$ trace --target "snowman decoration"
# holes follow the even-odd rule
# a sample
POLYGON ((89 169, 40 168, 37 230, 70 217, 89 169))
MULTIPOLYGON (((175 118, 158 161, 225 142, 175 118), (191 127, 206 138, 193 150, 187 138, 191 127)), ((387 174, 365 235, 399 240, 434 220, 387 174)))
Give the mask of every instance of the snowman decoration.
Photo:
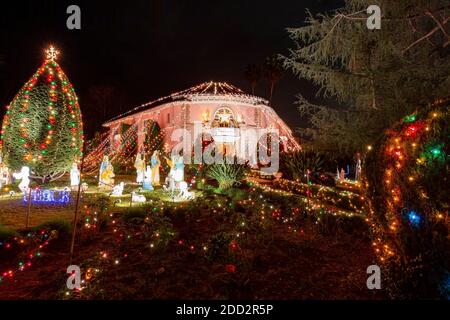
POLYGON ((14 173, 13 176, 16 179, 21 179, 21 181, 18 187, 24 194, 28 191, 29 187, 30 180, 29 178, 30 172, 30 168, 26 166, 24 166, 20 169, 22 170, 18 173, 14 173))

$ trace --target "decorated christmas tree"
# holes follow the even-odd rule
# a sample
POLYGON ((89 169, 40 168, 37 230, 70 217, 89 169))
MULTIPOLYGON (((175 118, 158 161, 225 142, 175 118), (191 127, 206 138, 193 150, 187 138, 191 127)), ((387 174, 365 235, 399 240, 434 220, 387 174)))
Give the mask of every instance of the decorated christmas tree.
POLYGON ((48 181, 55 180, 70 170, 73 163, 79 160, 82 155, 83 137, 83 128, 82 119, 77 97, 71 84, 56 60, 59 53, 55 48, 51 47, 46 51, 46 58, 43 64, 17 94, 7 109, 3 122, 1 134, 1 146, 4 157, 4 161, 11 170, 19 170, 23 166, 30 167, 32 177, 48 181))

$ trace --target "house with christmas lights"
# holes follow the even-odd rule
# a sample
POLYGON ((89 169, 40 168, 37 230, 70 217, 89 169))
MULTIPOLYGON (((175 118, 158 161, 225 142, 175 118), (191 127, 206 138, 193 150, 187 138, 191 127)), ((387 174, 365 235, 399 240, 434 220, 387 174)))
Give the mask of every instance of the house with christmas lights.
POLYGON ((104 123, 104 127, 109 128, 109 141, 112 146, 120 144, 125 128, 135 127, 137 131, 137 149, 139 150, 143 147, 145 139, 145 128, 148 121, 156 122, 163 133, 163 142, 166 148, 172 148, 176 143, 171 138, 174 130, 181 128, 194 132, 194 125, 199 123, 211 133, 212 140, 228 152, 235 149, 241 138, 242 132, 251 129, 266 129, 270 131, 277 130, 282 150, 294 150, 300 147, 291 130, 264 98, 247 94, 239 88, 223 82, 211 82, 203 83, 188 89, 152 101, 139 106, 104 123))

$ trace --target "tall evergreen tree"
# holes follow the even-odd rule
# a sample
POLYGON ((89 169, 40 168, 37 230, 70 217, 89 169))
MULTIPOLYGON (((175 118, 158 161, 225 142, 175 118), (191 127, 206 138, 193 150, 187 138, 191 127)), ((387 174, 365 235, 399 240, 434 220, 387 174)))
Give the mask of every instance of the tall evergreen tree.
POLYGON ((344 7, 331 14, 321 14, 316 17, 310 14, 304 27, 287 29, 296 46, 284 60, 284 65, 300 77, 311 81, 319 87, 319 95, 332 100, 328 106, 312 104, 299 95, 299 108, 302 115, 309 117, 311 127, 302 131, 305 138, 313 140, 315 145, 324 150, 351 155, 376 139, 379 134, 385 129, 420 105, 425 105, 450 94, 450 6, 447 0, 379 0, 375 1, 361 0, 346 0, 344 7), (367 8, 374 3, 381 8, 382 17, 380 30, 369 30, 367 26, 367 8))
POLYGON ((82 155, 83 137, 83 125, 77 96, 71 84, 56 60, 58 52, 52 47, 47 50, 47 55, 43 64, 18 93, 8 107, 3 122, 1 134, 1 147, 6 165, 13 170, 19 170, 23 165, 31 168, 32 176, 47 181, 56 179, 69 170, 73 162, 78 161, 82 155))

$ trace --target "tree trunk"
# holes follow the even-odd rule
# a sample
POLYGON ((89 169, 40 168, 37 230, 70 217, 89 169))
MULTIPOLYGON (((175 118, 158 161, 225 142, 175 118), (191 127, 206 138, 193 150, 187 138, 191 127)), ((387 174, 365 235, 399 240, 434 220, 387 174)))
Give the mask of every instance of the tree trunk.
POLYGON ((272 104, 272 100, 274 88, 274 81, 271 82, 270 93, 270 97, 269 102, 270 106, 272 104))

